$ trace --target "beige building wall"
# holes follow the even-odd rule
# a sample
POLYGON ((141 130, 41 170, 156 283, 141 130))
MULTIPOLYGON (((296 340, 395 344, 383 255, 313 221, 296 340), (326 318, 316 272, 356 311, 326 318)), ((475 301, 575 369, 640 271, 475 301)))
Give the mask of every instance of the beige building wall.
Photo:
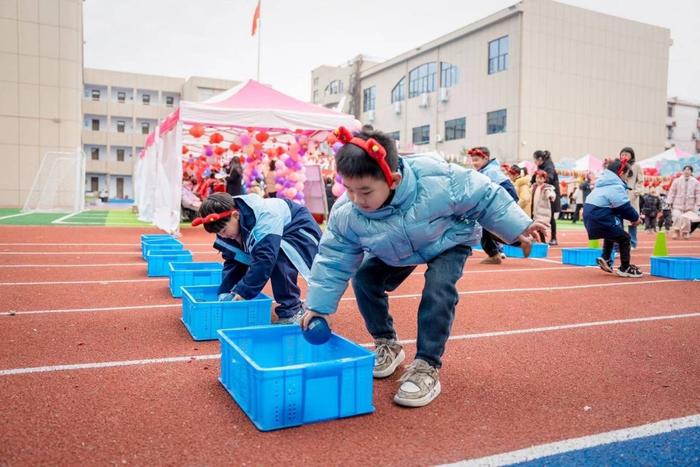
POLYGON ((35 0, 2 0, 0 4, 0 157, 3 169, 0 178, 0 207, 21 207, 31 187, 44 154, 51 151, 75 152, 80 148, 82 69, 82 0, 39 1, 35 0))
POLYGON ((667 136, 666 148, 675 147, 692 154, 700 153, 700 103, 684 100, 674 97, 668 99, 665 131, 667 136))
POLYGON ((342 101, 342 105, 339 110, 346 113, 355 114, 360 108, 360 102, 359 77, 362 72, 378 64, 379 60, 362 55, 358 55, 343 65, 337 66, 322 65, 312 71, 310 102, 335 110, 342 101))
POLYGON ((84 69, 82 138, 83 148, 86 155, 86 169, 85 192, 105 192, 110 199, 133 199, 132 176, 136 158, 143 147, 148 133, 154 130, 158 122, 176 109, 181 100, 201 101, 235 86, 239 82, 202 77, 192 77, 187 80, 181 78, 95 69, 84 69))
MULTIPOLYGON (((588 153, 599 156, 616 155, 623 146, 632 146, 641 160, 664 150, 668 54, 671 43, 669 30, 569 6, 549 0, 524 0, 512 6, 362 72, 358 92, 375 86, 376 106, 372 112, 363 112, 361 98, 356 115, 360 120, 386 132, 400 132, 400 149, 407 151, 439 150, 449 158, 456 157, 466 148, 483 145, 502 161, 529 160, 536 149, 549 149, 555 160, 580 157, 588 153), (437 63, 436 88, 426 96, 408 97, 409 71, 426 62, 437 63), (488 74, 489 42, 508 36, 508 64, 505 70, 488 74), (440 62, 446 62, 458 66, 458 84, 440 90, 440 62), (464 138, 446 141, 445 121, 463 117, 467 120, 464 138), (506 132, 487 134, 487 114, 506 109, 506 132), (430 124, 430 141, 413 147, 413 128, 430 124), (401 78, 405 76, 406 98, 398 105, 391 102, 391 91, 401 78)), ((311 74, 320 78, 319 87, 343 74, 343 70, 327 68, 311 74)))
POLYGON ((665 108, 668 71, 668 56, 671 43, 669 30, 546 0, 524 0, 521 5, 523 11, 522 62, 522 129, 517 159, 529 159, 536 149, 548 149, 556 159, 580 157, 588 153, 600 156, 617 155, 623 146, 634 147, 638 160, 663 152, 665 108))

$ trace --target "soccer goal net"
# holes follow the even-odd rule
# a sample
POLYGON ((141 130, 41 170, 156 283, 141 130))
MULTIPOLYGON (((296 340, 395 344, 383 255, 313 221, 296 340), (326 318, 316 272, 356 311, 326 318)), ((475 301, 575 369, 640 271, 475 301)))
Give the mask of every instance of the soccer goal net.
POLYGON ((43 158, 23 207, 22 212, 78 212, 84 208, 85 174, 84 155, 82 151, 74 152, 47 152, 43 158))

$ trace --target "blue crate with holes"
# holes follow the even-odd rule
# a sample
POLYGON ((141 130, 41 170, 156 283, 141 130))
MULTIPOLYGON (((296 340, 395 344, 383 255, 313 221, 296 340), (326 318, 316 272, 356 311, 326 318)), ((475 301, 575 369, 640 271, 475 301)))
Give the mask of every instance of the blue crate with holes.
POLYGON ((684 280, 700 280, 700 257, 687 257, 675 256, 659 257, 651 256, 651 275, 684 280))
POLYGON ((375 410, 372 404, 374 353, 334 333, 327 343, 320 345, 313 345, 304 340, 299 325, 273 325, 235 329, 223 329, 218 332, 221 349, 221 367, 220 382, 259 430, 266 431, 371 413, 375 410))
POLYGON ((230 301, 218 301, 218 291, 219 283, 215 285, 201 286, 186 286, 182 288, 182 316, 181 320, 194 340, 216 340, 218 329, 267 325, 271 324, 271 315, 272 299, 266 295, 262 293, 252 300, 230 301))
POLYGON ((169 277, 169 262, 192 262, 192 255, 190 251, 180 249, 178 250, 159 250, 149 252, 146 258, 147 262, 147 275, 150 277, 169 277))
POLYGON ((145 243, 142 247, 142 254, 145 260, 147 257, 150 252, 161 251, 171 251, 184 250, 184 245, 180 241, 172 239, 173 240, 154 242, 149 242, 145 243))
MULTIPOLYGON (((597 266, 597 258, 602 256, 602 248, 562 248, 562 264, 576 265, 581 266, 597 266)), ((615 250, 612 250, 611 257, 614 262, 616 255, 615 250)))
POLYGON ((169 265, 169 285, 170 291, 173 297, 178 298, 182 297, 182 292, 181 287, 186 286, 219 285, 222 279, 222 274, 223 264, 215 262, 171 262, 169 265))
POLYGON ((142 254, 144 249, 145 244, 149 243, 166 242, 176 240, 174 236, 167 234, 145 234, 141 236, 141 242, 142 254))
MULTIPOLYGON (((529 258, 546 258, 548 254, 548 245, 545 243, 533 243, 531 251, 529 258)), ((522 248, 509 245, 503 245, 503 251, 506 256, 510 258, 524 258, 524 254, 522 248)))

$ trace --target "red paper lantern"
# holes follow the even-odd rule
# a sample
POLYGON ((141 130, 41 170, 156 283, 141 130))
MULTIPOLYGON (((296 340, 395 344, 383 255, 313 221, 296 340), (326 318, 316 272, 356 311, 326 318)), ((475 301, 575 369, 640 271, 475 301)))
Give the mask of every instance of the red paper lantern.
POLYGON ((223 155, 226 151, 226 149, 222 147, 218 146, 216 146, 214 150, 215 154, 219 156, 223 155))
POLYGON ((189 134, 195 138, 199 138, 203 135, 205 131, 203 126, 198 124, 192 126, 189 130, 189 134))
POLYGON ((229 146, 229 148, 232 152, 236 152, 240 151, 241 147, 240 145, 233 143, 229 146))
POLYGON ((220 143, 224 140, 223 136, 220 133, 216 132, 218 133, 214 133, 210 136, 209 141, 212 144, 216 144, 220 143))
POLYGON ((187 154, 189 151, 187 147, 183 145, 181 150, 183 155, 187 154))
POLYGON ((285 151, 283 147, 279 146, 276 149, 276 153, 279 157, 280 156, 285 153, 285 151))
POLYGON ((255 135, 255 139, 261 143, 263 143, 269 139, 269 134, 264 131, 260 131, 255 135))

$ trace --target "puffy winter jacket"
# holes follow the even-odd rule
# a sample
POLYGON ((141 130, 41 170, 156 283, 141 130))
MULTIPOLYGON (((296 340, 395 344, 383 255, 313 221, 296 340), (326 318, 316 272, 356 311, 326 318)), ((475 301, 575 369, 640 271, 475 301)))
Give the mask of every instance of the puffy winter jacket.
POLYGON ((613 172, 606 169, 599 178, 594 189, 587 198, 584 207, 584 223, 590 239, 611 238, 622 236, 624 232, 622 225, 623 219, 633 222, 639 220, 639 214, 631 205, 627 193, 627 185, 613 172))
POLYGON ((491 179, 491 181, 503 187, 517 203, 519 199, 518 195, 512 182, 501 170, 499 161, 496 159, 492 159, 478 171, 491 179))
POLYGON ((359 267, 365 254, 375 256, 389 265, 404 266, 425 263, 458 244, 473 245, 479 243, 481 232, 479 224, 508 243, 512 242, 532 223, 504 189, 476 171, 447 163, 436 155, 428 154, 399 159, 399 170, 403 178, 389 204, 373 212, 364 212, 353 205, 345 193, 337 200, 325 231, 308 280, 307 308, 322 313, 333 313, 351 277, 359 267))

